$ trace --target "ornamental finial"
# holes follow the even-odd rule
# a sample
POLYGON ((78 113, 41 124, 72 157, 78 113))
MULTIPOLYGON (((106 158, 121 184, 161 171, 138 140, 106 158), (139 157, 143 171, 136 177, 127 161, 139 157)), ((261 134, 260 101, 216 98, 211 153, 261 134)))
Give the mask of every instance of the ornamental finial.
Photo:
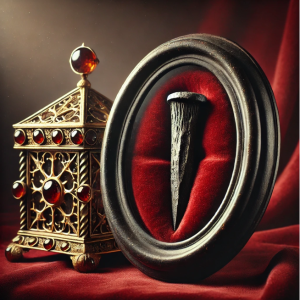
POLYGON ((84 46, 84 42, 83 44, 72 51, 70 58, 70 64, 71 68, 75 73, 83 76, 84 77, 93 72, 99 62, 99 61, 96 54, 91 48, 84 46))

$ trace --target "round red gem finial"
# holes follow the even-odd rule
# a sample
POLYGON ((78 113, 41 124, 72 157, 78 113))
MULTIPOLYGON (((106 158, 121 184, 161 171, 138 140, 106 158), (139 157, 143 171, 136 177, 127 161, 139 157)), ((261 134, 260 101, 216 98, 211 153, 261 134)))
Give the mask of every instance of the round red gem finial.
POLYGON ((17 199, 21 199, 26 193, 26 188, 25 183, 18 181, 17 181, 13 183, 12 190, 13 197, 17 199))
POLYGON ((70 63, 72 70, 76 73, 82 75, 86 74, 85 75, 89 74, 94 71, 94 70, 99 62, 95 52, 90 48, 85 46, 83 45, 75 49, 72 53, 70 59, 70 63))
POLYGON ((81 186, 77 189, 77 195, 79 199, 80 200, 84 202, 88 202, 90 200, 91 196, 91 190, 89 186, 85 185, 81 186))
POLYGON ((44 198, 47 202, 54 205, 59 203, 61 199, 61 189, 60 185, 57 181, 53 179, 48 179, 50 180, 46 181, 42 189, 44 198))

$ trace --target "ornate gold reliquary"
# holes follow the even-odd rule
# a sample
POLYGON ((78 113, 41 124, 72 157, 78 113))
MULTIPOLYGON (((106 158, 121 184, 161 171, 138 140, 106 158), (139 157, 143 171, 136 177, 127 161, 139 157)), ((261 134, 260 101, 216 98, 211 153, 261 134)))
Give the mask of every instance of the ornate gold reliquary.
POLYGON ((98 265, 100 258, 100 254, 119 251, 109 227, 103 208, 100 185, 100 155, 103 136, 112 103, 109 99, 91 88, 91 85, 86 76, 93 71, 99 62, 94 51, 83 45, 73 51, 70 58, 71 67, 74 72, 81 75, 81 79, 78 83, 76 88, 26 119, 14 125, 14 148, 20 150, 19 161, 20 178, 14 182, 12 190, 14 197, 20 201, 20 230, 6 250, 6 256, 9 261, 17 261, 22 258, 22 253, 27 250, 33 249, 64 253, 70 255, 75 269, 81 272, 93 271, 98 265))

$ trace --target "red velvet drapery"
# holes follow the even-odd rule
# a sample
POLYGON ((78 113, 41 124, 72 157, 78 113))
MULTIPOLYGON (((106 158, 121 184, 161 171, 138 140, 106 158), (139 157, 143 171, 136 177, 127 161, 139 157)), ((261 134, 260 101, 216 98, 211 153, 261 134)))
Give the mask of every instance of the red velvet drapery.
POLYGON ((212 276, 197 284, 168 284, 147 277, 127 262, 121 254, 110 255, 100 263, 99 273, 89 274, 79 274, 73 270, 69 258, 64 256, 35 251, 26 254, 27 260, 21 263, 13 264, 6 261, 3 254, 6 246, 17 231, 18 217, 7 214, 1 214, 1 228, 2 236, 0 254, 0 292, 4 299, 136 299, 298 299, 298 285, 299 227, 298 223, 299 157, 299 149, 297 133, 297 108, 299 92, 298 79, 298 1, 292 0, 288 5, 283 1, 276 1, 271 5, 268 1, 255 2, 249 10, 245 4, 244 14, 236 14, 237 1, 210 1, 208 13, 204 20, 200 20, 199 31, 231 38, 251 53, 266 73, 272 85, 279 110, 282 138, 281 160, 280 171, 270 203, 257 231, 244 248, 228 265, 212 276), (286 19, 284 28, 276 26, 277 17, 286 19), (248 16, 241 19, 239 15, 248 16))

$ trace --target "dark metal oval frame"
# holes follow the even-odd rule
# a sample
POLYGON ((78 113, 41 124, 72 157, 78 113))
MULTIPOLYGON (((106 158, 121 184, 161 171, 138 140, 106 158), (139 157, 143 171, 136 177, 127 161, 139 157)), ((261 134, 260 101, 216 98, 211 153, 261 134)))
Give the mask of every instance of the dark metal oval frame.
POLYGON ((227 264, 242 248, 251 236, 262 217, 267 206, 275 183, 279 160, 280 135, 278 113, 272 90, 268 81, 262 70, 251 56, 237 44, 220 37, 202 34, 196 34, 177 38, 158 47, 145 57, 135 68, 126 80, 119 92, 112 108, 104 136, 101 158, 101 185, 105 212, 117 243, 124 254, 136 267, 146 274, 160 280, 172 282, 194 282, 209 276, 227 264), (209 223, 193 236, 183 241, 172 243, 161 242, 150 235, 134 208, 133 200, 126 187, 128 176, 125 171, 125 155, 136 115, 146 95, 157 80, 171 70, 184 65, 194 65, 204 67, 216 76, 227 92, 234 114, 237 136, 235 164, 230 183, 221 205, 209 223))

